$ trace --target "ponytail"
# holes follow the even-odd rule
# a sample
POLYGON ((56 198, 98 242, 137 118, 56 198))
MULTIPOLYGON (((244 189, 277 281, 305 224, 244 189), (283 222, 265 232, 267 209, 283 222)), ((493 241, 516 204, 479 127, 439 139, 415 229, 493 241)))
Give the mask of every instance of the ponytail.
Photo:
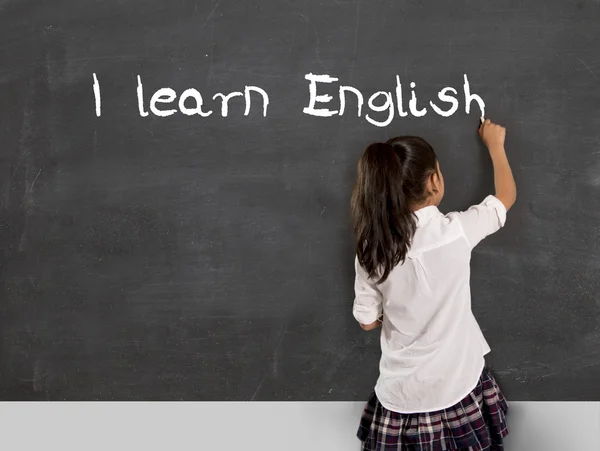
POLYGON ((371 279, 378 279, 378 283, 384 282, 396 265, 404 262, 416 230, 416 217, 412 208, 429 197, 426 191, 427 178, 437 169, 437 159, 431 146, 421 138, 413 137, 398 137, 383 143, 370 144, 365 151, 358 162, 357 180, 352 193, 351 210, 357 258, 371 279))

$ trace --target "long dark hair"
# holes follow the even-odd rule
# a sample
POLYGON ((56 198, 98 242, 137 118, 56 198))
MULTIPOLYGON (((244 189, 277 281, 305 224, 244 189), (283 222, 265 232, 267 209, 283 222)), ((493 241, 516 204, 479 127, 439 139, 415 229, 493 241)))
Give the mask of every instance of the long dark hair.
POLYGON ((383 283, 397 264, 404 261, 416 229, 416 218, 412 208, 425 202, 430 194, 426 189, 428 177, 437 172, 437 157, 432 147, 423 138, 408 136, 392 138, 385 143, 375 143, 368 146, 358 162, 357 179, 352 195, 351 206, 352 220, 356 243, 356 253, 358 261, 372 279, 379 277, 378 283, 383 283))

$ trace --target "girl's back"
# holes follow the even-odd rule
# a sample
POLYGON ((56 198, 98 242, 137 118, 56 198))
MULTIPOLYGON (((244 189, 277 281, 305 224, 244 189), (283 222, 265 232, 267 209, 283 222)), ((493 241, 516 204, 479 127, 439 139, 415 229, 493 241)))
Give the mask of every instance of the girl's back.
POLYGON ((370 280, 357 261, 356 295, 354 307, 355 318, 369 322, 368 314, 378 314, 380 309, 384 312, 381 339, 382 354, 379 378, 375 390, 382 405, 391 410, 405 413, 438 410, 457 403, 476 383, 485 364, 484 357, 490 350, 472 313, 469 282, 471 247, 487 235, 496 231, 505 223, 506 211, 501 202, 491 195, 481 204, 461 213, 442 214, 435 205, 416 210, 416 230, 404 263, 394 267, 385 281, 378 286, 370 280))

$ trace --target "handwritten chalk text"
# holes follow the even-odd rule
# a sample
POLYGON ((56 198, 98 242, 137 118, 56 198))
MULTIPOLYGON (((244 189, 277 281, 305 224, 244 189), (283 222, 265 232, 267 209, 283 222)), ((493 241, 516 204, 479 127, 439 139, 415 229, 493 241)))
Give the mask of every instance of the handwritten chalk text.
MULTIPOLYGON (((394 118, 396 110, 399 117, 405 117, 409 115, 416 117, 425 116, 428 111, 426 106, 419 107, 415 90, 416 82, 410 82, 410 98, 408 102, 408 112, 404 108, 404 94, 400 77, 396 75, 396 85, 394 93, 387 91, 377 91, 369 97, 367 104, 371 111, 375 113, 382 113, 387 112, 387 117, 380 119, 374 119, 368 112, 364 118, 373 125, 380 127, 388 126, 394 118)), ((347 93, 351 93, 356 99, 357 105, 357 115, 361 118, 364 101, 364 95, 357 89, 350 86, 339 86, 339 109, 331 110, 323 106, 334 100, 331 95, 317 94, 318 83, 329 84, 339 80, 328 75, 316 75, 309 73, 305 77, 309 82, 309 105, 302 110, 304 114, 320 117, 330 117, 336 115, 344 115, 346 108, 346 99, 347 93), (317 102, 322 105, 317 107, 317 102)), ((432 101, 428 102, 434 112, 443 117, 448 117, 454 114, 459 108, 459 103, 457 90, 451 87, 446 87, 438 92, 438 100, 448 105, 442 108, 432 101)), ((485 117, 485 103, 479 95, 471 93, 469 82, 465 73, 463 89, 465 105, 465 112, 469 115, 471 103, 475 100, 478 105, 481 113, 480 117, 485 117)))
MULTIPOLYGON (((214 111, 203 111, 203 98, 199 91, 192 88, 185 90, 180 96, 177 104, 178 108, 162 109, 158 107, 158 104, 170 104, 176 100, 177 96, 176 92, 170 88, 161 88, 152 95, 149 106, 151 112, 155 115, 161 117, 166 117, 174 114, 178 111, 185 115, 189 116, 198 115, 204 117, 210 116, 214 111), (188 99, 193 100, 193 106, 185 106, 188 99)), ((214 100, 221 98, 221 117, 227 117, 229 100, 234 97, 240 96, 245 98, 245 108, 244 115, 248 116, 250 112, 252 102, 251 93, 256 92, 262 96, 263 104, 263 116, 266 117, 269 100, 268 94, 263 89, 253 86, 246 86, 243 92, 232 92, 227 94, 219 93, 215 94, 212 98, 214 100)), ((141 77, 137 75, 138 84, 137 88, 138 108, 140 116, 145 117, 149 115, 149 112, 145 110, 143 87, 141 77)))
MULTIPOLYGON (((369 110, 363 117, 367 122, 378 127, 385 127, 391 124, 396 115, 401 118, 409 116, 422 117, 428 113, 429 108, 439 116, 450 117, 458 111, 460 104, 460 99, 464 99, 464 112, 469 115, 473 101, 479 108, 481 118, 485 117, 485 103, 479 95, 472 93, 467 76, 464 73, 463 95, 459 96, 457 89, 450 86, 442 88, 438 93, 437 99, 426 104, 419 102, 416 91, 416 82, 409 82, 410 93, 408 96, 399 76, 396 76, 396 84, 394 90, 382 90, 374 93, 366 100, 366 106, 369 110)), ((174 89, 167 87, 160 88, 146 98, 141 76, 137 75, 137 90, 136 88, 138 112, 141 117, 155 116, 160 117, 168 117, 179 113, 186 116, 198 116, 206 119, 214 113, 213 109, 205 105, 203 96, 199 91, 193 88, 186 89, 178 95, 174 89)), ((361 118, 365 109, 365 97, 360 90, 351 86, 339 85, 337 103, 330 94, 319 94, 319 85, 330 85, 340 80, 327 74, 317 74, 307 73, 304 78, 309 81, 308 88, 308 106, 303 108, 302 112, 307 115, 324 118, 335 116, 343 116, 348 109, 347 102, 350 97, 355 102, 357 116, 361 118)), ((244 117, 249 115, 254 102, 259 102, 262 106, 262 115, 266 118, 270 100, 266 90, 256 86, 245 86, 243 91, 235 91, 227 93, 217 93, 212 96, 212 101, 216 101, 220 115, 225 118, 229 115, 230 100, 239 97, 244 98, 244 117)), ((100 117, 102 113, 100 84, 97 75, 93 72, 93 88, 96 116, 100 117)))

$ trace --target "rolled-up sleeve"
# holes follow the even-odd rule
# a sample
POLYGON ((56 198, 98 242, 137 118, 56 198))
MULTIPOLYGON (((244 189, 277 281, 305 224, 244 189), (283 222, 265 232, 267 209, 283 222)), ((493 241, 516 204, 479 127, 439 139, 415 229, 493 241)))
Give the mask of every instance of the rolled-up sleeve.
POLYGON ((465 234, 465 237, 471 249, 475 247, 478 243, 486 237, 494 233, 504 226, 506 219, 507 211, 504 205, 497 197, 490 195, 484 199, 482 203, 473 206, 463 212, 452 213, 460 222, 465 234))
POLYGON ((356 320, 361 324, 366 325, 375 322, 382 314, 382 305, 383 297, 381 293, 374 282, 369 279, 364 269, 359 263, 357 258, 355 258, 355 296, 353 308, 353 314, 356 320))

